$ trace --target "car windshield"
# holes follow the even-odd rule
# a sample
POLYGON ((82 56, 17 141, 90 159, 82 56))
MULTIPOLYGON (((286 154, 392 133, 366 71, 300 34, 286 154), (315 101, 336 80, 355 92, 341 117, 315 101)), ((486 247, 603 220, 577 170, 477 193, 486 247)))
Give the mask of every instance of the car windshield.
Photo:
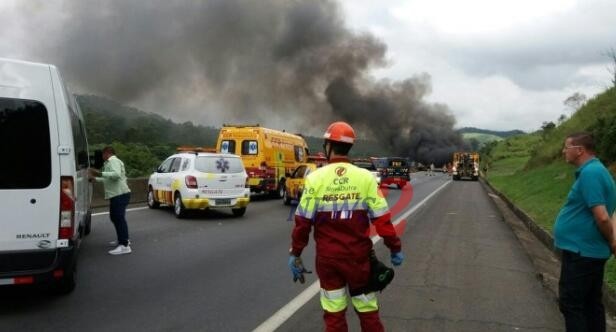
POLYGON ((227 173, 240 173, 244 171, 244 167, 240 158, 233 157, 211 156, 198 156, 195 161, 195 170, 206 173, 216 173, 220 174, 227 173))

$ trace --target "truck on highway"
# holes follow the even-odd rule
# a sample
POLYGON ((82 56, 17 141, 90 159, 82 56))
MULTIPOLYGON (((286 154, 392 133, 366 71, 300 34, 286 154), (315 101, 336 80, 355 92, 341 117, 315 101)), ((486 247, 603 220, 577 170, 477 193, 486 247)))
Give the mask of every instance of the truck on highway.
POLYGON ((391 184, 395 184, 401 190, 410 180, 410 163, 407 158, 397 157, 380 157, 378 158, 371 158, 372 161, 380 175, 380 185, 388 186, 391 184))
POLYGON ((452 170, 453 180, 460 180, 463 178, 468 178, 474 181, 478 181, 479 171, 479 152, 454 152, 453 157, 453 165, 452 170))

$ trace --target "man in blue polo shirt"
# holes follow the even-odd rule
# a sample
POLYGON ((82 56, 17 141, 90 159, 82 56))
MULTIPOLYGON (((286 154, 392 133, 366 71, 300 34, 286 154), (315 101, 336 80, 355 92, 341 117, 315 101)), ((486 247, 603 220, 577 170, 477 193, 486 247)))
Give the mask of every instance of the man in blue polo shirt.
POLYGON ((566 331, 605 331, 605 313, 602 301, 603 276, 605 263, 612 253, 616 253, 616 245, 610 220, 616 206, 616 192, 614 180, 610 173, 595 156, 595 147, 593 135, 586 133, 571 134, 566 138, 562 152, 567 163, 577 166, 575 180, 564 205, 558 214, 554 228, 555 246, 562 250, 562 261, 559 285, 559 299, 560 309, 565 319, 566 331))

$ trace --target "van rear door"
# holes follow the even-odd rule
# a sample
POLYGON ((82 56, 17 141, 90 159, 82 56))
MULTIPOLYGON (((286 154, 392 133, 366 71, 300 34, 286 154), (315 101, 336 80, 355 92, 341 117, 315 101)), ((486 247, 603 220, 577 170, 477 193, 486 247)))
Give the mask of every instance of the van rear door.
POLYGON ((6 62, 0 62, 0 154, 2 158, 0 169, 0 210, 2 214, 0 221, 0 251, 7 251, 47 249, 55 248, 58 236, 60 183, 57 148, 58 142, 58 131, 49 70, 48 66, 6 62))
POLYGON ((197 177, 197 181, 200 193, 212 197, 228 198, 241 196, 245 193, 246 174, 241 159, 236 156, 214 155, 200 155, 195 158, 195 169, 203 174, 197 177))

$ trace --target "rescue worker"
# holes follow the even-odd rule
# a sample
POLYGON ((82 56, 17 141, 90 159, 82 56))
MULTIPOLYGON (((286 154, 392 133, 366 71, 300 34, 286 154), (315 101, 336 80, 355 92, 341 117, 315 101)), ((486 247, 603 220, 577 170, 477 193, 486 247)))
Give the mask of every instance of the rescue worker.
POLYGON ((292 233, 292 244, 288 263, 295 280, 303 281, 304 268, 300 256, 309 241, 309 235, 313 226, 316 245, 316 268, 321 287, 320 300, 324 313, 323 317, 327 331, 348 331, 345 314, 347 306, 347 286, 351 295, 351 302, 359 317, 362 331, 385 331, 379 317, 375 291, 365 291, 370 277, 370 254, 374 246, 369 236, 370 222, 374 225, 379 236, 384 239, 384 244, 390 249, 392 265, 399 266, 404 258, 401 249, 401 242, 391 222, 391 215, 386 200, 378 188, 376 180, 369 171, 353 165, 349 162, 347 155, 355 140, 355 134, 353 128, 345 122, 333 122, 324 134, 324 150, 329 163, 309 174, 306 179, 303 194, 295 214, 295 226, 292 233))

